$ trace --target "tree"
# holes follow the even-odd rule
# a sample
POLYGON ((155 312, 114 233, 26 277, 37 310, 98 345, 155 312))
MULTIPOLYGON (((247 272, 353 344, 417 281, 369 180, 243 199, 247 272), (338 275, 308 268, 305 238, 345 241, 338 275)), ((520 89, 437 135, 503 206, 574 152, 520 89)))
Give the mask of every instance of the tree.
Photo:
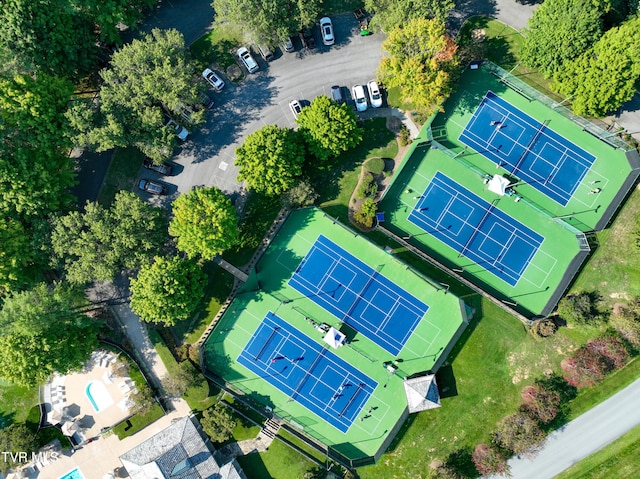
POLYGON ((395 28, 402 27, 409 21, 417 19, 431 19, 435 18, 443 22, 447 19, 448 13, 455 8, 455 2, 452 0, 422 0, 417 2, 413 0, 365 0, 365 10, 374 14, 372 22, 380 26, 383 31, 390 31, 395 28))
POLYGON ((521 52, 522 61, 531 67, 540 69, 545 75, 550 78, 563 69, 568 62, 577 58, 589 49, 602 35, 602 8, 597 0, 549 0, 540 5, 529 22, 521 52))
POLYGON ((507 462, 507 458, 500 450, 493 446, 485 444, 478 444, 475 448, 472 454, 472 459, 479 473, 483 475, 508 475, 509 469, 507 462))
POLYGON ((330 156, 335 156, 356 146, 362 141, 363 132, 357 125, 357 119, 352 108, 344 104, 340 105, 326 96, 322 95, 315 98, 308 107, 303 109, 296 120, 299 126, 299 130, 309 151, 320 160, 327 160, 330 156))
POLYGON ((147 383, 135 384, 135 390, 129 397, 127 401, 127 406, 131 414, 146 415, 156 403, 153 392, 147 383))
POLYGON ((203 416, 201 423, 203 429, 211 439, 214 442, 221 443, 232 437, 233 431, 236 425, 236 419, 232 416, 227 407, 221 403, 217 403, 216 405, 203 411, 203 416))
MULTIPOLYGON (((182 112, 199 104, 198 84, 192 80, 196 76, 195 66, 190 60, 183 36, 176 30, 164 31, 155 29, 141 40, 135 40, 114 53, 110 64, 111 68, 99 72, 105 84, 101 89, 99 105, 77 102, 70 110, 68 116, 75 131, 74 142, 79 145, 88 145, 101 152, 115 147, 134 146, 159 163, 169 157, 177 142, 175 132, 170 126, 166 126, 168 116, 179 117, 182 112)), ((191 124, 197 124, 203 121, 204 113, 200 111, 191 115, 191 124)))
POLYGON ((371 198, 367 198, 362 204, 359 210, 354 213, 354 218, 356 222, 365 227, 371 228, 373 224, 373 220, 375 217, 377 206, 375 202, 371 198))
POLYGON ((247 181, 248 187, 271 196, 279 195, 293 186, 302 172, 302 165, 304 161, 304 147, 298 133, 288 128, 280 128, 274 125, 268 125, 246 137, 243 145, 236 149, 236 164, 239 168, 238 181, 247 181))
POLYGON ((277 44, 284 38, 296 31, 313 25, 320 14, 322 4, 320 0, 214 0, 212 4, 217 22, 228 21, 242 28, 255 43, 277 44))
POLYGON ((29 386, 33 386, 44 383, 54 372, 65 374, 82 367, 98 344, 97 339, 97 323, 82 312, 86 302, 82 294, 57 284, 51 288, 42 283, 30 290, 14 294, 6 298, 0 313, 0 377, 10 382, 29 386))
POLYGON ((319 196, 315 191, 309 180, 302 180, 285 192, 281 198, 283 207, 289 209, 309 206, 313 205, 319 196))
POLYGON ((605 358, 605 359, 609 366, 609 371, 621 369, 625 366, 629 359, 629 354, 625 346, 619 338, 610 335, 606 335, 596 338, 591 339, 585 344, 586 349, 605 358))
POLYGON ((603 380, 610 368, 606 359, 598 353, 583 346, 576 351, 572 356, 564 359, 561 363, 564 377, 567 383, 578 388, 590 387, 603 380))
POLYGON ((522 401, 521 410, 540 422, 544 424, 549 423, 555 419, 560 410, 560 406, 562 401, 560 393, 547 387, 541 381, 537 381, 531 385, 524 388, 521 392, 521 397, 522 401))
POLYGON ((36 450, 36 445, 34 439, 34 435, 25 424, 13 423, 6 427, 0 429, 0 448, 2 451, 13 452, 14 456, 10 455, 6 455, 0 465, 0 471, 5 475, 8 469, 20 465, 19 459, 15 453, 24 451, 29 455, 36 450))
POLYGON ((163 209, 153 207, 131 192, 121 191, 116 194, 114 202, 108 209, 97 203, 87 202, 84 212, 74 211, 66 215, 54 219, 51 240, 53 257, 52 264, 63 268, 69 281, 76 284, 82 284, 96 280, 112 280, 123 268, 136 269, 147 262, 161 251, 166 240, 166 214, 163 209))
POLYGON ((212 258, 234 245, 238 240, 238 215, 231 201, 217 187, 200 187, 178 197, 173 203, 173 217, 169 226, 169 234, 176 237, 176 244, 179 250, 185 252, 190 259, 199 256, 206 259, 212 258))
POLYGON ((173 326, 178 322, 189 318, 202 298, 207 277, 198 264, 191 260, 183 260, 177 257, 167 258, 157 256, 152 264, 142 266, 137 278, 131 280, 131 299, 130 304, 132 311, 148 322, 163 323, 167 326, 173 326))
POLYGON ((428 114, 439 108, 451 91, 453 79, 452 75, 458 63, 457 48, 451 39, 445 33, 445 24, 440 20, 415 19, 407 22, 404 27, 392 29, 381 47, 390 54, 382 58, 378 72, 378 79, 389 88, 397 87, 401 89, 403 100, 412 103, 415 108, 428 114))
POLYGON ((539 427, 537 422, 526 414, 522 413, 516 413, 505 418, 500 422, 497 429, 494 434, 494 442, 498 445, 518 455, 526 455, 535 452, 544 438, 544 433, 539 427))
POLYGON ((638 300, 636 299, 630 304, 620 309, 620 311, 612 315, 609 321, 609 325, 614 328, 616 332, 636 350, 640 349, 640 317, 638 309, 638 300))
POLYGON ((204 379, 193 366, 190 361, 183 361, 170 371, 168 375, 163 378, 163 385, 166 392, 173 397, 182 397, 189 388, 194 385, 198 385, 202 383, 204 379))
POLYGON ((2 8, 3 20, 0 24, 0 45, 10 51, 17 60, 20 70, 26 72, 42 72, 65 78, 78 79, 91 70, 95 64, 97 49, 95 44, 94 25, 86 15, 73 9, 67 0, 4 0, 2 8))
POLYGON ((0 255, 0 296, 8 293, 12 290, 17 290, 32 282, 35 273, 32 269, 34 255, 31 249, 31 239, 21 223, 13 218, 5 218, 0 221, 0 255))
POLYGON ((584 324, 593 322, 599 320, 601 315, 598 310, 596 301, 597 297, 596 293, 582 292, 581 293, 568 295, 561 299, 558 305, 558 315, 568 323, 579 324, 584 324))
POLYGON ((531 334, 535 337, 539 338, 543 338, 551 336, 557 331, 558 327, 553 319, 547 318, 537 320, 531 325, 530 330, 531 334))
POLYGON ((574 60, 565 64, 563 69, 557 72, 554 87, 561 94, 572 97, 572 107, 575 114, 599 117, 617 109, 625 102, 631 99, 636 91, 636 82, 640 74, 640 18, 634 18, 606 32, 595 44, 593 48, 574 60))

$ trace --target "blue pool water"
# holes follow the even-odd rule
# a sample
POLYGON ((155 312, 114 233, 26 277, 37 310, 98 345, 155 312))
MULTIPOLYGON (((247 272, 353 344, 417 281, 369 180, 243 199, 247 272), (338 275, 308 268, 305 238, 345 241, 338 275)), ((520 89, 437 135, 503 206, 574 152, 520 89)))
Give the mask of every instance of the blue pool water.
MULTIPOLYGON (((92 381, 87 384, 85 392, 95 411, 98 412, 99 408, 96 402, 91 393, 91 386, 93 385, 93 381, 92 381)), ((76 479, 75 476, 70 476, 70 479, 76 479)))
POLYGON ((60 477, 59 479, 85 479, 84 477, 78 468, 75 468, 75 469, 60 477))

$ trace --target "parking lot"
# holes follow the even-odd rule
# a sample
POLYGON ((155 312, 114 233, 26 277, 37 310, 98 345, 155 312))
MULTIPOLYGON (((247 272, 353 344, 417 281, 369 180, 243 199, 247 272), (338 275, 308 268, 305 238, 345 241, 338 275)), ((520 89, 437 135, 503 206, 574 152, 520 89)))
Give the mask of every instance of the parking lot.
POLYGON ((275 59, 267 64, 254 51, 254 57, 260 65, 260 71, 235 84, 227 81, 224 90, 218 94, 211 90, 209 94, 216 102, 214 109, 207 114, 207 121, 199 130, 192 132, 188 139, 176 152, 171 161, 177 164, 177 176, 162 177, 145 169, 142 176, 159 180, 168 185, 168 195, 161 201, 168 203, 196 185, 216 186, 232 196, 240 191, 241 185, 236 181, 237 169, 234 165, 235 150, 247 135, 269 124, 276 124, 282 127, 295 127, 294 118, 288 106, 289 100, 296 99, 308 102, 320 94, 330 95, 331 85, 342 85, 344 95, 354 84, 363 83, 373 79, 382 54, 381 45, 384 38, 380 33, 364 37, 360 36, 358 26, 352 14, 346 14, 332 18, 336 36, 336 44, 330 47, 322 45, 318 27, 314 28, 317 46, 315 50, 309 51, 301 48, 300 39, 294 38, 295 51, 289 54, 277 49, 275 59))

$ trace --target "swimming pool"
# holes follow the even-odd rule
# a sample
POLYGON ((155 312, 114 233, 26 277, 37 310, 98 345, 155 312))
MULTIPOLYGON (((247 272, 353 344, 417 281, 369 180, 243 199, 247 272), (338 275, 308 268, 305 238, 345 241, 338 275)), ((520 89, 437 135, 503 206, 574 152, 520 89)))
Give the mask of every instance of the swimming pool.
POLYGON ((113 404, 113 400, 110 395, 105 386, 101 381, 91 381, 87 384, 85 392, 91 404, 96 412, 103 410, 113 404))
POLYGON ((71 471, 60 477, 59 479, 85 479, 82 473, 80 472, 79 468, 76 468, 71 471))

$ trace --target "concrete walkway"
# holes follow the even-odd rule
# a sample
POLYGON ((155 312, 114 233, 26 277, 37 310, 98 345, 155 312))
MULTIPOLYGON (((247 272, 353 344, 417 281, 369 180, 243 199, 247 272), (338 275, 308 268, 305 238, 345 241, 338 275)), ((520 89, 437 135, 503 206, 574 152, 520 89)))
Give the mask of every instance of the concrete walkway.
POLYGON ((508 461, 511 471, 510 478, 515 479, 551 479, 561 472, 604 447, 640 424, 640 378, 630 385, 569 423, 561 429, 554 432, 548 437, 542 450, 533 458, 514 457, 508 461))

